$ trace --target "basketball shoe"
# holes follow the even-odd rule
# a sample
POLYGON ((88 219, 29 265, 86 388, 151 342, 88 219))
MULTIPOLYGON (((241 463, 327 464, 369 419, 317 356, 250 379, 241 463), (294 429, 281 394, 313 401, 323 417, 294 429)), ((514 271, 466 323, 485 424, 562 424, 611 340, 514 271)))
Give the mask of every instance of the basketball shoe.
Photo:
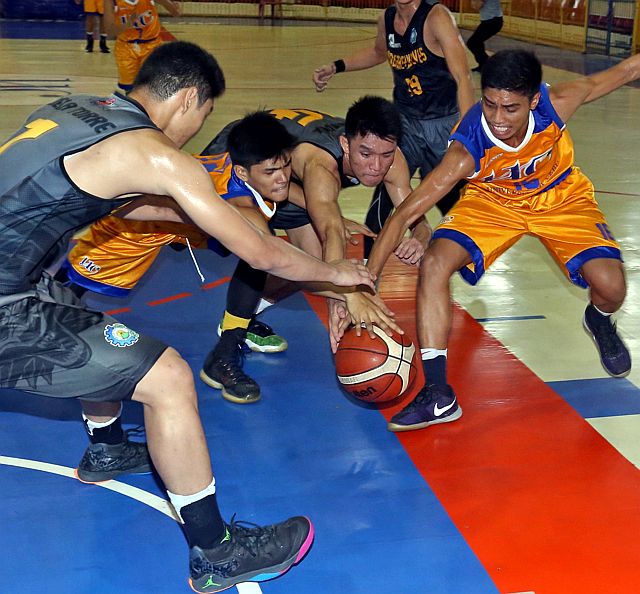
POLYGON ((395 432, 406 431, 424 428, 434 424, 450 422, 457 420, 462 416, 462 408, 458 405, 456 396, 450 385, 439 386, 433 385, 425 385, 411 403, 394 416, 388 424, 388 430, 395 432))
MULTIPOLYGON (((113 445, 101 443, 90 444, 84 454, 76 470, 76 475, 82 482, 93 483, 110 480, 124 474, 146 473, 151 471, 152 465, 146 443, 130 441, 125 437, 123 442, 113 445)), ((137 430, 130 430, 125 432, 126 436, 137 430)))
POLYGON ((199 375, 203 382, 213 388, 221 389, 223 398, 237 404, 253 403, 260 399, 260 387, 257 382, 245 373, 242 368, 244 355, 240 343, 228 354, 222 354, 219 348, 212 350, 207 356, 199 375))
POLYGON ((629 374, 631 367, 631 360, 629 351, 617 333, 616 327, 616 323, 612 321, 611 316, 604 316, 599 313, 591 303, 586 309, 583 320, 583 326, 585 330, 592 338, 598 350, 602 364, 607 373, 614 377, 624 377, 629 374))
POLYGON ((189 584, 194 591, 200 593, 210 593, 222 591, 239 583, 251 581, 256 582, 268 580, 279 576, 303 558, 313 542, 314 531, 312 523, 305 517, 294 517, 280 523, 263 527, 243 522, 237 522, 232 518, 231 524, 225 526, 225 535, 219 544, 210 549, 202 549, 196 546, 190 548, 190 573, 189 584))
MULTIPOLYGON (((254 317, 252 317, 248 327, 245 342, 249 349, 255 352, 266 353, 275 353, 285 351, 288 347, 288 343, 286 339, 276 333, 270 325, 258 320, 254 317)), ((218 326, 218 336, 221 336, 222 331, 221 326, 218 326)))

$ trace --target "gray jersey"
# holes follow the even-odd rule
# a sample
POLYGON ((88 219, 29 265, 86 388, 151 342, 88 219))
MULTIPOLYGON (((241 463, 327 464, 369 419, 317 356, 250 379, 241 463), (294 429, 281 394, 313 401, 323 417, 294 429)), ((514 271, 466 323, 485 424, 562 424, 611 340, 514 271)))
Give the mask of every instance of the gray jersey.
POLYGON ((0 236, 0 295, 19 293, 32 289, 40 278, 43 270, 61 256, 73 232, 100 218, 128 199, 104 200, 83 191, 74 185, 66 173, 63 162, 64 157, 83 150, 117 133, 142 128, 156 128, 140 104, 118 94, 106 98, 82 95, 61 98, 35 111, 27 120, 23 128, 0 146, 0 236))

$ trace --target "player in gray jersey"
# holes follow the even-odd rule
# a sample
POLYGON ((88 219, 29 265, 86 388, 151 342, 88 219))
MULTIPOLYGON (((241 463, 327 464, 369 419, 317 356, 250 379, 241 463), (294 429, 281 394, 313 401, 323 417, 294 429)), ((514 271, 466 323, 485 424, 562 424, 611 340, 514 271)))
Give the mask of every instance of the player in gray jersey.
POLYGON ((224 88, 224 78, 215 58, 194 44, 177 42, 158 47, 145 62, 129 97, 118 95, 107 97, 73 96, 58 100, 34 112, 22 128, 0 146, 0 316, 0 386, 40 395, 81 399, 91 443, 78 468, 79 479, 91 482, 106 480, 123 473, 148 470, 151 464, 144 444, 127 441, 119 419, 122 401, 129 399, 143 403, 149 453, 183 525, 190 549, 190 582, 195 591, 212 592, 281 572, 300 560, 311 544, 314 529, 308 519, 299 516, 269 527, 246 528, 224 522, 218 508, 208 449, 197 409, 197 398, 190 369, 176 351, 119 323, 109 316, 83 308, 73 293, 50 278, 44 270, 63 252, 73 232, 127 202, 131 219, 165 219, 179 207, 197 226, 256 267, 293 280, 318 280, 346 286, 374 284, 365 268, 345 261, 330 265, 257 230, 216 194, 208 174, 194 158, 178 149, 197 133, 224 88))
MULTIPOLYGON (((447 148, 449 135, 456 122, 474 103, 474 93, 464 45, 452 15, 445 6, 425 0, 396 0, 378 18, 376 38, 373 45, 332 63, 317 67, 313 73, 313 81, 318 92, 325 91, 329 81, 336 73, 362 70, 387 62, 391 68, 394 80, 393 97, 402 117, 403 135, 400 145, 412 175, 418 170, 422 179, 439 163, 447 148)), ((394 206, 381 184, 375 191, 365 221, 368 227, 375 233, 379 232, 394 206)), ((455 188, 438 202, 437 207, 444 215, 458 199, 459 188, 455 188)), ((373 242, 365 238, 365 256, 369 253, 373 242)))

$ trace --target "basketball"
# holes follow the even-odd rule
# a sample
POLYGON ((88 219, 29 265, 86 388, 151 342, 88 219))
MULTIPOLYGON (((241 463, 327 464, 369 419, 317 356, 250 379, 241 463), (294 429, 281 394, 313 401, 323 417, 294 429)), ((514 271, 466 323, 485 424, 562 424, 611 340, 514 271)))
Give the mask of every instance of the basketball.
POLYGON ((335 356, 335 362, 337 377, 343 388, 352 395, 362 401, 379 403, 393 400, 403 395, 412 384, 417 374, 417 362, 415 346, 407 336, 395 334, 391 337, 374 325, 375 340, 371 338, 365 329, 358 338, 355 327, 348 328, 341 340, 335 356))

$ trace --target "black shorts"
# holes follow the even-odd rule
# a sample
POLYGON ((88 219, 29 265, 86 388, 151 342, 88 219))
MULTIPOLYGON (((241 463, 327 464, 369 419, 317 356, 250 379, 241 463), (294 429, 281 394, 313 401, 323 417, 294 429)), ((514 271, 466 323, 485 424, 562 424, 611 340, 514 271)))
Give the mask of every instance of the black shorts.
POLYGON ((271 230, 279 229, 284 230, 296 228, 312 223, 307 210, 288 201, 285 202, 278 204, 275 214, 269 221, 269 226, 271 230))
POLYGON ((131 398, 137 384, 147 373, 167 347, 161 342, 133 331, 106 314, 89 310, 83 307, 73 292, 47 276, 40 281, 36 290, 24 295, 0 296, 0 388, 11 388, 46 396, 65 398, 81 398, 93 401, 118 401, 131 398))

